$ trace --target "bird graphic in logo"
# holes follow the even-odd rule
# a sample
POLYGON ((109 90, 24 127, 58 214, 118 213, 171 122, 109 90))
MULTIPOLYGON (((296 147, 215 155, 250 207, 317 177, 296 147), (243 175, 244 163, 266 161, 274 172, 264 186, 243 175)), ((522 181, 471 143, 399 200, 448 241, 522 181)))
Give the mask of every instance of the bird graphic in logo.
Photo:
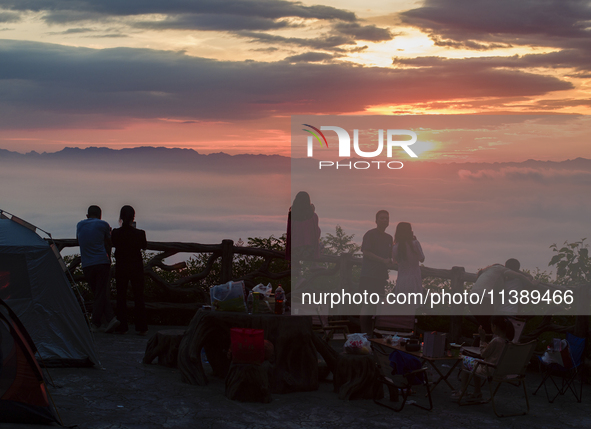
POLYGON ((311 134, 318 140, 322 148, 323 144, 322 141, 319 136, 319 134, 322 138, 327 148, 328 148, 328 145, 327 140, 322 132, 317 128, 311 125, 305 124, 301 124, 303 125, 310 128, 318 133, 318 135, 314 132, 307 129, 302 129, 302 130, 311 134))

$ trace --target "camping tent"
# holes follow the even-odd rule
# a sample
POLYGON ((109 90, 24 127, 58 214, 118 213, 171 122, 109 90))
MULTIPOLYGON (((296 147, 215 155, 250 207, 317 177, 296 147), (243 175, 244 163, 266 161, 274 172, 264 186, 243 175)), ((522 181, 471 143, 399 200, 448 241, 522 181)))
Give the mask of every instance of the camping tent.
POLYGON ((26 330, 14 312, 0 299, 0 422, 17 423, 47 423, 58 422, 57 416, 49 402, 48 393, 45 386, 42 372, 34 356, 36 348, 26 330))
POLYGON ((35 232, 35 228, 13 216, 10 220, 4 216, 0 220, 0 296, 17 315, 31 336, 45 364, 49 366, 58 365, 85 366, 99 363, 93 340, 81 309, 59 262, 48 242, 44 240, 35 232))

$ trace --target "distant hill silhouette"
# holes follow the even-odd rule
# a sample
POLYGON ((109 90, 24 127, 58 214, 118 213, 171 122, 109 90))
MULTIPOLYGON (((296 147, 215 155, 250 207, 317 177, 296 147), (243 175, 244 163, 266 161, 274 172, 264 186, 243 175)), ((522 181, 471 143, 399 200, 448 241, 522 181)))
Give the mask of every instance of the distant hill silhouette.
POLYGON ((227 173, 269 172, 284 173, 289 172, 290 166, 290 158, 277 155, 229 155, 225 153, 201 154, 192 149, 156 147, 142 147, 122 149, 114 149, 102 147, 77 148, 73 147, 67 147, 60 151, 51 153, 45 152, 40 154, 35 151, 23 154, 0 149, 0 159, 29 160, 43 162, 56 162, 77 165, 104 163, 106 167, 119 166, 130 168, 168 169, 172 168, 185 170, 214 171, 227 171, 227 173))
MULTIPOLYGON (((106 168, 127 168, 132 169, 169 170, 173 168, 178 170, 211 171, 233 174, 289 174, 291 167, 307 169, 318 169, 318 160, 304 158, 292 160, 288 157, 277 155, 248 154, 230 155, 222 152, 209 154, 201 154, 192 149, 153 147, 145 147, 117 149, 102 147, 93 147, 85 148, 67 147, 60 151, 38 153, 34 151, 24 154, 3 149, 0 149, 0 160, 20 160, 62 165, 78 166, 104 164, 106 168)), ((415 167, 428 165, 430 172, 454 174, 461 169, 473 171, 488 169, 496 170, 509 167, 540 169, 581 170, 591 171, 591 159, 577 158, 572 160, 558 161, 541 161, 531 159, 523 162, 483 163, 466 162, 462 163, 452 162, 446 163, 420 160, 404 161, 405 167, 398 172, 402 175, 413 174, 415 167)), ((351 161, 367 161, 360 158, 352 158, 351 161)), ((349 161, 342 158, 341 162, 349 161)))

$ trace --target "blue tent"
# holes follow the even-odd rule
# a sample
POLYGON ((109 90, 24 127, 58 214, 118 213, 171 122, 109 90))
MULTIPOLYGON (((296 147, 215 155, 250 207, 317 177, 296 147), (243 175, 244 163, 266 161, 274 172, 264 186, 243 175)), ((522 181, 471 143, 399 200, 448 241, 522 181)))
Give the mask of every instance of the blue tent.
POLYGON ((35 228, 15 217, 9 218, 1 215, 0 222, 0 298, 4 300, 20 319, 33 340, 44 363, 49 366, 59 365, 77 366, 100 365, 92 337, 79 304, 71 288, 68 280, 52 247, 35 232, 35 228))

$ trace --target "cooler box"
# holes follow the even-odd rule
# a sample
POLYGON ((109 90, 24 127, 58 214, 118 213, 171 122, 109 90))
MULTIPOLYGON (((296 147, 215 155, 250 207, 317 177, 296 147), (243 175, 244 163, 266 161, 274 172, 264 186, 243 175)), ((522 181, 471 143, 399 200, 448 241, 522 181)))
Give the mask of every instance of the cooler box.
POLYGON ((426 332, 424 336, 423 355, 427 357, 444 357, 445 353, 446 334, 434 331, 432 332, 426 332))

